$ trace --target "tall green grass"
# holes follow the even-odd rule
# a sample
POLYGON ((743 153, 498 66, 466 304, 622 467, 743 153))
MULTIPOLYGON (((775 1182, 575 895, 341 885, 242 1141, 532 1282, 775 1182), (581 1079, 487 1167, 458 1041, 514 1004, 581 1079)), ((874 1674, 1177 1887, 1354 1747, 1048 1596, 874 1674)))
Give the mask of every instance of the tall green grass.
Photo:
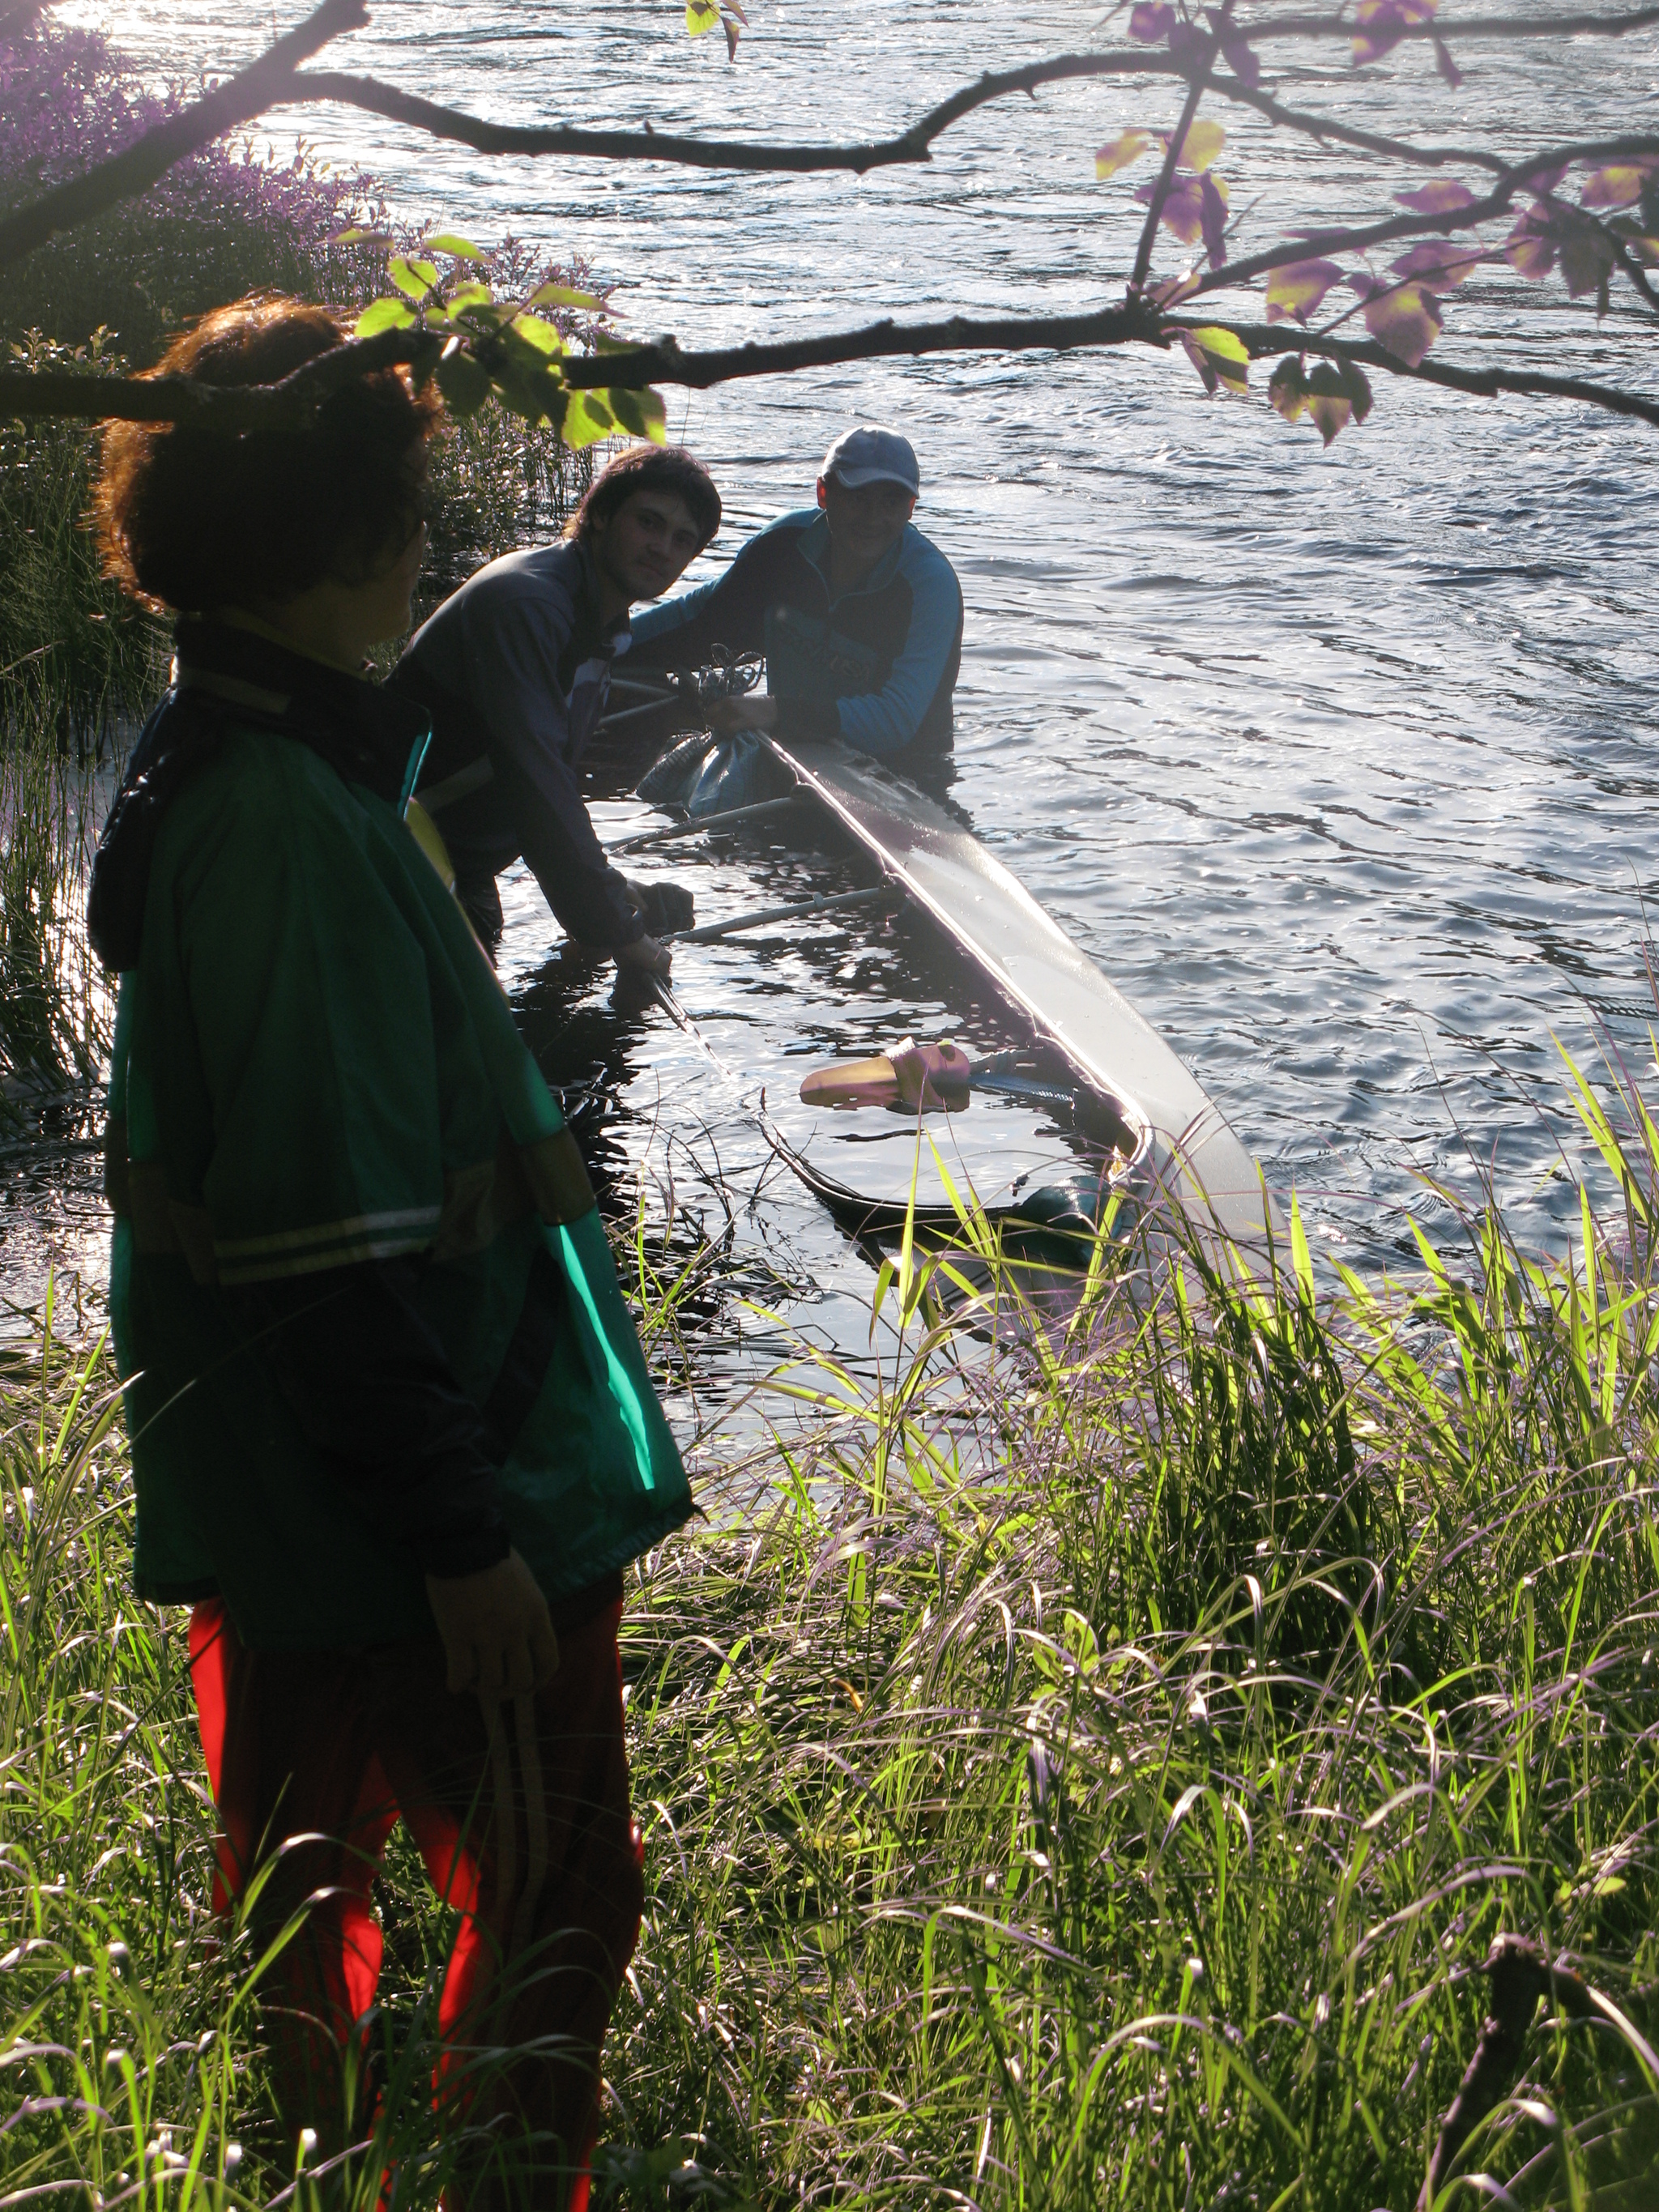
MULTIPOLYGON (((1618 1078, 1580 1103, 1606 1153, 1615 1201, 1559 1263, 1529 1259, 1490 1210, 1401 1285, 1318 1279, 1298 1226, 1269 1280, 1240 1283, 1193 1255, 1102 1261, 1071 1323, 987 1328, 1022 1297, 984 1219, 964 1209, 979 1267, 908 1244, 879 1286, 894 1336, 873 1383, 808 1355, 779 1382, 810 1414, 799 1442, 703 1491, 708 1517, 643 1561, 623 1628, 637 1810, 647 1834, 647 1920, 614 2027, 600 2201, 628 2205, 1410 2208, 1484 2014, 1483 1959, 1504 1931, 1569 1956, 1611 2006, 1598 2026, 1539 2017, 1509 2095, 1467 2145, 1442 2203, 1646 2207, 1659 2174, 1654 1743, 1659 1717, 1655 1126, 1618 1078)), ((6 1518, 0 1875, 18 1942, 0 1962, 0 2155, 13 2201, 266 2204, 295 2181, 264 2106, 249 1962, 207 1917, 210 1822, 180 1678, 178 1627, 124 1595, 125 1463, 103 1356, 84 1335, 72 1358, 38 1337, 3 1371, 6 1518)), ((387 2143, 401 2154, 399 2203, 434 2203, 443 2160, 419 2087, 439 1923, 408 1858, 393 1855, 383 1904, 391 1936, 384 2033, 398 2064, 378 2142, 334 2179, 340 2202, 370 2204, 387 2143)), ((634 1283, 686 1279, 684 1257, 635 1251, 634 1283)))
MULTIPOLYGON (((0 744, 13 744, 46 734, 64 752, 100 751, 121 730, 140 723, 165 683, 167 652, 164 626, 130 604, 100 574, 97 547, 86 522, 99 441, 98 429, 83 422, 0 421, 0 744)), ((125 366, 94 344, 70 349, 33 335, 11 349, 13 368, 109 373, 125 366)))
POLYGON ((21 1102, 89 1097, 106 1060, 112 1018, 112 994, 109 980, 91 951, 85 935, 85 887, 96 826, 99 793, 95 770, 61 751, 52 730, 35 726, 0 747, 0 1111, 15 1121, 21 1102))

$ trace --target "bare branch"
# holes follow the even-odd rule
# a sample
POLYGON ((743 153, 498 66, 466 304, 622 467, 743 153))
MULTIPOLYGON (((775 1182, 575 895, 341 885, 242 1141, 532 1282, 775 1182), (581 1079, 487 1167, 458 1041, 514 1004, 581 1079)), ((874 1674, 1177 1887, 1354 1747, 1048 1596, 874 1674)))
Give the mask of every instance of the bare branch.
POLYGON ((1267 271, 1310 258, 1363 250, 1370 246, 1425 234, 1448 234, 1498 217, 1510 211, 1515 193, 1524 187, 1517 179, 1501 183, 1487 198, 1453 211, 1425 216, 1414 212, 1383 218, 1370 225, 1307 232, 1295 240, 1285 241, 1206 274, 1194 288, 1198 293, 1237 286, 1267 271))
MULTIPOLYGON (((1440 16, 1415 25, 1392 21, 1381 28, 1392 41, 1431 39, 1482 40, 1586 35, 1620 37, 1659 21, 1659 5, 1615 14, 1564 13, 1549 16, 1498 15, 1460 21, 1440 16)), ((1297 38, 1327 38, 1349 40, 1364 28, 1351 15, 1284 16, 1237 26, 1238 35, 1250 41, 1297 38)))
MULTIPOLYGON (((571 388, 641 388, 656 383, 702 390, 726 381, 863 360, 963 352, 1063 351, 1141 343, 1164 349, 1181 331, 1203 325, 1160 316, 1139 300, 1091 313, 945 321, 901 326, 890 320, 817 337, 699 352, 683 352, 672 338, 623 351, 565 357, 559 366, 571 388)), ((274 386, 210 388, 179 377, 120 378, 56 373, 0 374, 0 415, 161 421, 215 420, 236 428, 307 404, 350 376, 436 352, 435 337, 412 329, 388 331, 316 357, 274 386)), ((1509 393, 1571 398, 1659 426, 1659 401, 1595 381, 1505 368, 1471 370, 1427 359, 1413 368, 1376 343, 1346 341, 1286 325, 1227 322, 1255 359, 1273 352, 1315 354, 1481 397, 1509 393)))
POLYGON ((317 102, 344 105, 419 129, 484 154, 661 161, 682 166, 770 173, 866 172, 882 167, 927 162, 932 142, 955 121, 984 104, 1048 83, 1104 76, 1138 76, 1183 80, 1190 73, 1158 52, 1125 52, 1060 56, 1020 70, 984 76, 893 137, 853 144, 801 143, 796 145, 694 138, 661 132, 495 124, 448 107, 373 78, 323 70, 298 74, 272 105, 317 102))
POLYGON ((240 429, 304 414, 332 390, 381 368, 438 356, 443 340, 412 327, 389 330, 366 339, 353 339, 316 356, 270 386, 216 386, 176 374, 118 376, 70 371, 0 372, 0 419, 9 416, 189 424, 207 422, 228 429, 240 429))
POLYGON ((1344 145, 1391 159, 1421 166, 1470 165, 1500 173, 1509 165, 1485 149, 1458 147, 1428 148, 1351 126, 1328 117, 1285 106, 1274 98, 1233 76, 1206 78, 1206 88, 1227 99, 1249 106, 1276 125, 1319 141, 1344 145))
MULTIPOLYGON (((1162 52, 1126 51, 1060 56, 1017 70, 985 75, 890 138, 841 145, 697 139, 659 132, 498 124, 433 101, 372 77, 323 70, 300 72, 270 105, 337 104, 379 116, 487 155, 657 161, 680 166, 769 173, 867 172, 878 167, 927 162, 933 141, 950 125, 988 102, 1054 82, 1107 76, 1143 76, 1191 82, 1200 75, 1194 62, 1176 62, 1162 52)), ((1359 130, 1322 115, 1292 109, 1231 75, 1202 74, 1203 88, 1255 110, 1275 124, 1310 137, 1422 166, 1466 164, 1500 173, 1511 166, 1482 148, 1422 147, 1359 130)), ((1606 142, 1608 153, 1643 150, 1650 142, 1629 139, 1606 142)))
POLYGON ((151 185, 178 161, 257 116, 276 102, 298 64, 336 37, 368 21, 366 0, 325 0, 295 29, 276 40, 246 70, 155 126, 124 150, 0 220, 0 268, 8 265, 58 231, 72 227, 151 185))
POLYGON ((1139 295, 1144 289, 1156 240, 1158 224, 1172 184, 1188 130, 1197 112, 1211 68, 1232 16, 1234 0, 1224 0, 1200 59, 1194 59, 1194 72, 1175 131, 1170 138, 1159 174, 1153 187, 1137 248, 1129 284, 1130 293, 1139 295))
POLYGON ((702 390, 730 380, 867 359, 910 357, 953 351, 1060 350, 1139 342, 1162 345, 1161 319, 1142 301, 1133 301, 1088 313, 975 319, 961 316, 928 324, 899 325, 890 319, 823 337, 692 353, 683 352, 671 337, 646 347, 566 359, 562 364, 566 381, 574 386, 638 388, 658 382, 702 390))

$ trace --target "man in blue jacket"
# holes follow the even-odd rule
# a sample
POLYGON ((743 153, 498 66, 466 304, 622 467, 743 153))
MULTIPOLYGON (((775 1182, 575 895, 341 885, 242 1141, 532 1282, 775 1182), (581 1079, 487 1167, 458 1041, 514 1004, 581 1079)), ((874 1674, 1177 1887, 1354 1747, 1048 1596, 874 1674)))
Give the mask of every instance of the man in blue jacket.
POLYGON ((733 654, 765 652, 769 696, 733 702, 717 710, 717 728, 758 728, 787 738, 841 739, 898 767, 949 748, 952 734, 951 696, 960 665, 963 599, 951 564, 909 521, 920 493, 919 463, 908 441, 891 429, 860 426, 843 433, 827 453, 817 485, 817 507, 787 513, 744 547, 721 577, 633 620, 630 663, 677 669, 705 665, 720 647, 733 654))

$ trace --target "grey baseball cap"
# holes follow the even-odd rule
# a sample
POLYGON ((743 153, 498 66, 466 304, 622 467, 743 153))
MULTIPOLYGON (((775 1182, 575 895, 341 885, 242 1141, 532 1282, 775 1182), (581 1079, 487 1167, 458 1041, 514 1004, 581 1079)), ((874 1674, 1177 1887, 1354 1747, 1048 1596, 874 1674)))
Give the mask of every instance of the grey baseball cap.
POLYGON ((883 427, 861 426, 846 431, 836 440, 824 457, 820 473, 824 479, 832 477, 848 490, 881 481, 900 484, 914 496, 920 495, 920 474, 916 455, 908 441, 896 431, 883 427))

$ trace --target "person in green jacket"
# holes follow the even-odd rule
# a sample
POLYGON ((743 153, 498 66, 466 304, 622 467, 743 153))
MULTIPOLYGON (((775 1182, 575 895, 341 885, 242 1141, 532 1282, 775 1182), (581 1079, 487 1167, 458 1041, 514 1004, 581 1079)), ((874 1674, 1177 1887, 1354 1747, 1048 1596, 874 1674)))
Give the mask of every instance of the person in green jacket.
MULTIPOLYGON (((94 944, 120 975, 108 1134, 112 1316, 137 1486, 136 1588, 152 1601, 191 1605, 191 1679, 220 1823, 219 1905, 253 1895, 257 1933, 305 1918, 265 1978, 280 2117, 337 2150, 372 2125, 367 2027, 380 1957, 371 1882, 392 1826, 404 1820, 458 1929, 441 1993, 440 2094, 459 2160, 451 2205, 584 2206, 602 2037, 637 1934, 643 1877, 629 1798, 617 1644, 623 1568, 689 1516, 690 1496, 617 1286, 582 1164, 475 937, 404 817, 428 734, 424 714, 367 679, 368 648, 406 631, 425 532, 420 513, 436 402, 386 369, 261 428, 116 424, 106 433, 98 505, 107 566, 131 592, 179 617, 173 683, 138 745, 99 848, 88 905, 94 944)), ((218 386, 276 382, 344 337, 325 311, 268 297, 213 313, 177 341, 157 370, 218 386)))

